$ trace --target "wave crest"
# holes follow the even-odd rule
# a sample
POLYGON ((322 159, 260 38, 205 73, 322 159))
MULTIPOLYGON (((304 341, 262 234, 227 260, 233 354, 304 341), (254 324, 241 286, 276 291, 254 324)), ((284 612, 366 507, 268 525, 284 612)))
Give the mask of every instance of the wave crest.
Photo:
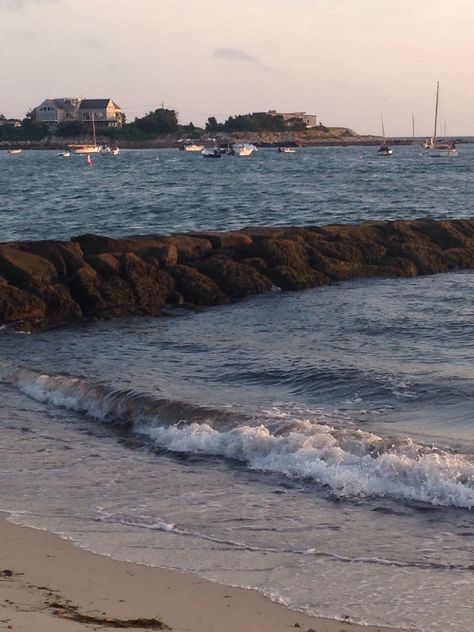
POLYGON ((280 418, 273 419, 266 414, 254 419, 229 412, 151 397, 131 390, 119 391, 102 384, 64 375, 45 375, 22 369, 11 373, 7 379, 36 400, 79 411, 102 421, 119 425, 136 434, 147 437, 156 447, 174 452, 222 457, 242 462, 250 469, 279 474, 292 478, 309 480, 329 488, 333 494, 345 498, 368 496, 384 496, 410 501, 419 501, 441 506, 474 508, 474 463, 466 456, 423 445, 409 438, 401 439, 386 438, 354 428, 337 428, 310 420, 295 418, 282 429, 280 418))

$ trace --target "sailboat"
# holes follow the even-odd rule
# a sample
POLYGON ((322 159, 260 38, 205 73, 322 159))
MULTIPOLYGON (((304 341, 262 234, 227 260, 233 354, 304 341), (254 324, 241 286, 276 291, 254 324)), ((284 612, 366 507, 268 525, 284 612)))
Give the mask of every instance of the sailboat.
POLYGON ((378 155, 381 156, 387 156, 392 155, 393 151, 388 145, 386 141, 385 134, 383 115, 383 113, 381 114, 382 136, 383 140, 378 150, 378 155))
POLYGON ((439 142, 437 139, 437 124, 439 100, 439 82, 437 82, 436 98, 435 105, 434 132, 432 137, 427 139, 424 144, 424 148, 430 151, 430 155, 434 157, 445 156, 457 156, 458 154, 454 141, 448 142, 445 137, 445 142, 439 142))
POLYGON ((68 145, 68 150, 75 154, 83 154, 100 153, 100 147, 101 146, 97 145, 96 138, 95 115, 92 112, 91 118, 92 124, 93 140, 93 144, 74 144, 68 145))

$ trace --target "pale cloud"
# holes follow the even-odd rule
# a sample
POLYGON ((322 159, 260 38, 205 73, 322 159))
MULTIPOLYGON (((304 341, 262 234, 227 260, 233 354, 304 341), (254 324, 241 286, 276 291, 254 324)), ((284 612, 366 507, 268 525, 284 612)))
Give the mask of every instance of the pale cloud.
POLYGON ((240 49, 234 48, 219 48, 214 50, 212 54, 214 58, 218 59, 238 61, 252 63, 260 64, 258 57, 251 55, 240 49))
POLYGON ((256 56, 248 53, 241 49, 235 48, 218 48, 213 51, 212 56, 214 59, 240 62, 252 64, 256 67, 266 72, 276 73, 280 72, 276 69, 268 66, 261 62, 261 60, 256 56))

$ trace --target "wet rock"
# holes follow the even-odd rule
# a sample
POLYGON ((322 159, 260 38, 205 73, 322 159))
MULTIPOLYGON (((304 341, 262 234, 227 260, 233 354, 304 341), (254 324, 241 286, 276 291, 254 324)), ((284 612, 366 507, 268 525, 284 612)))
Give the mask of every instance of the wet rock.
POLYGON ((237 250, 250 246, 253 242, 252 236, 242 232, 225 232, 210 231, 197 233, 196 232, 195 236, 206 239, 211 243, 214 250, 232 249, 237 250))
POLYGON ((46 321, 47 307, 45 301, 31 293, 22 290, 10 285, 0 285, 0 323, 8 323, 18 321, 26 321, 32 323, 35 321, 46 321))
POLYGON ((101 254, 89 256, 85 258, 85 262, 89 265, 101 276, 106 279, 119 275, 121 271, 121 265, 116 256, 106 253, 101 253, 101 254))
POLYGON ((69 242, 45 240, 36 242, 26 242, 18 245, 19 249, 42 257, 52 263, 56 269, 59 281, 64 281, 68 275, 72 273, 84 265, 83 254, 79 244, 69 242))
POLYGON ((293 268, 289 266, 281 265, 268 270, 268 274, 273 284, 284 290, 297 290, 325 285, 328 285, 329 281, 327 276, 319 272, 308 267, 300 268, 293 268))
POLYGON ((0 272, 10 283, 19 287, 28 288, 34 288, 44 284, 48 285, 57 281, 58 277, 56 269, 52 263, 43 257, 27 252, 20 250, 18 247, 6 245, 0 245, 0 272))
POLYGON ((182 295, 184 302, 192 305, 203 306, 222 305, 230 302, 228 298, 214 281, 205 275, 193 268, 183 265, 178 265, 169 269, 170 275, 174 278, 176 290, 182 295))
POLYGON ((178 263, 183 264, 190 264, 198 262, 211 254, 213 250, 212 244, 208 239, 186 235, 173 235, 169 238, 171 244, 173 244, 176 248, 178 256, 178 263))
POLYGON ((119 256, 123 278, 131 285, 135 299, 135 303, 141 308, 142 313, 152 315, 157 314, 162 307, 166 304, 168 297, 174 288, 174 282, 172 277, 168 274, 145 262, 136 255, 132 253, 119 256))
POLYGON ((154 259, 158 262, 159 266, 165 267, 170 267, 176 265, 178 261, 178 251, 176 245, 172 243, 164 243, 163 245, 147 248, 143 248, 137 251, 137 254, 148 261, 150 259, 154 259))
POLYGON ((249 295, 262 293, 271 289, 272 284, 269 279, 258 272, 253 268, 247 265, 236 262, 225 256, 217 255, 208 259, 199 266, 199 271, 214 280, 226 295, 235 299, 242 298, 249 295))
POLYGON ((128 245, 126 239, 116 239, 104 236, 92 234, 86 234, 74 237, 73 237, 71 241, 79 245, 85 257, 106 253, 122 253, 133 250, 128 245))
POLYGON ((61 284, 55 284, 42 287, 37 294, 46 303, 46 318, 49 324, 59 324, 64 322, 68 322, 80 319, 83 314, 80 306, 72 297, 68 288, 61 284))
POLYGON ((104 310, 105 306, 100 290, 101 286, 101 280, 98 274, 90 265, 86 265, 74 273, 70 278, 69 287, 73 299, 80 305, 82 311, 85 316, 94 316, 98 315, 104 310))
POLYGON ((266 261, 269 267, 286 266, 297 268, 303 268, 308 266, 308 258, 304 246, 292 240, 286 239, 272 239, 264 238, 255 240, 256 256, 266 261))
POLYGON ((288 291, 323 285, 356 277, 387 276, 407 277, 459 269, 474 269, 474 220, 434 220, 425 218, 411 221, 380 221, 319 227, 261 227, 228 232, 204 231, 187 235, 139 235, 118 239, 90 234, 75 237, 71 242, 50 240, 0 244, 0 323, 25 319, 39 327, 76 320, 81 317, 107 317, 135 314, 158 314, 166 304, 193 306, 222 304, 278 287, 288 291))
POLYGON ((254 268, 258 272, 262 274, 266 274, 268 267, 267 263, 261 258, 257 257, 250 257, 241 260, 241 263, 254 268))

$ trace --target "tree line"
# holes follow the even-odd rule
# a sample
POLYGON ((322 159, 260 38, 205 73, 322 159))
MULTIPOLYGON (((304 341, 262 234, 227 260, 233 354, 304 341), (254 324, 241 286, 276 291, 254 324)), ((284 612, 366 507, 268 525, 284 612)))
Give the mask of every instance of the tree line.
MULTIPOLYGON (((305 130, 306 126, 301 120, 295 119, 285 120, 282 115, 273 115, 266 113, 252 113, 241 115, 229 116, 224 123, 218 123, 215 117, 209 117, 204 128, 197 127, 191 122, 187 125, 179 125, 178 116, 175 110, 160 107, 129 123, 125 121, 121 128, 98 128, 96 133, 117 141, 121 139, 132 140, 152 140, 166 134, 181 134, 191 137, 197 137, 204 133, 235 132, 292 132, 305 130)), ((69 138, 90 135, 91 131, 91 123, 72 120, 60 122, 53 131, 46 124, 36 120, 34 111, 27 114, 21 123, 20 127, 4 124, 0 124, 0 141, 20 141, 25 140, 38 141, 51 137, 69 138)), ((4 116, 0 114, 0 123, 7 121, 4 116)), ((320 129, 328 129, 319 124, 320 129)))

